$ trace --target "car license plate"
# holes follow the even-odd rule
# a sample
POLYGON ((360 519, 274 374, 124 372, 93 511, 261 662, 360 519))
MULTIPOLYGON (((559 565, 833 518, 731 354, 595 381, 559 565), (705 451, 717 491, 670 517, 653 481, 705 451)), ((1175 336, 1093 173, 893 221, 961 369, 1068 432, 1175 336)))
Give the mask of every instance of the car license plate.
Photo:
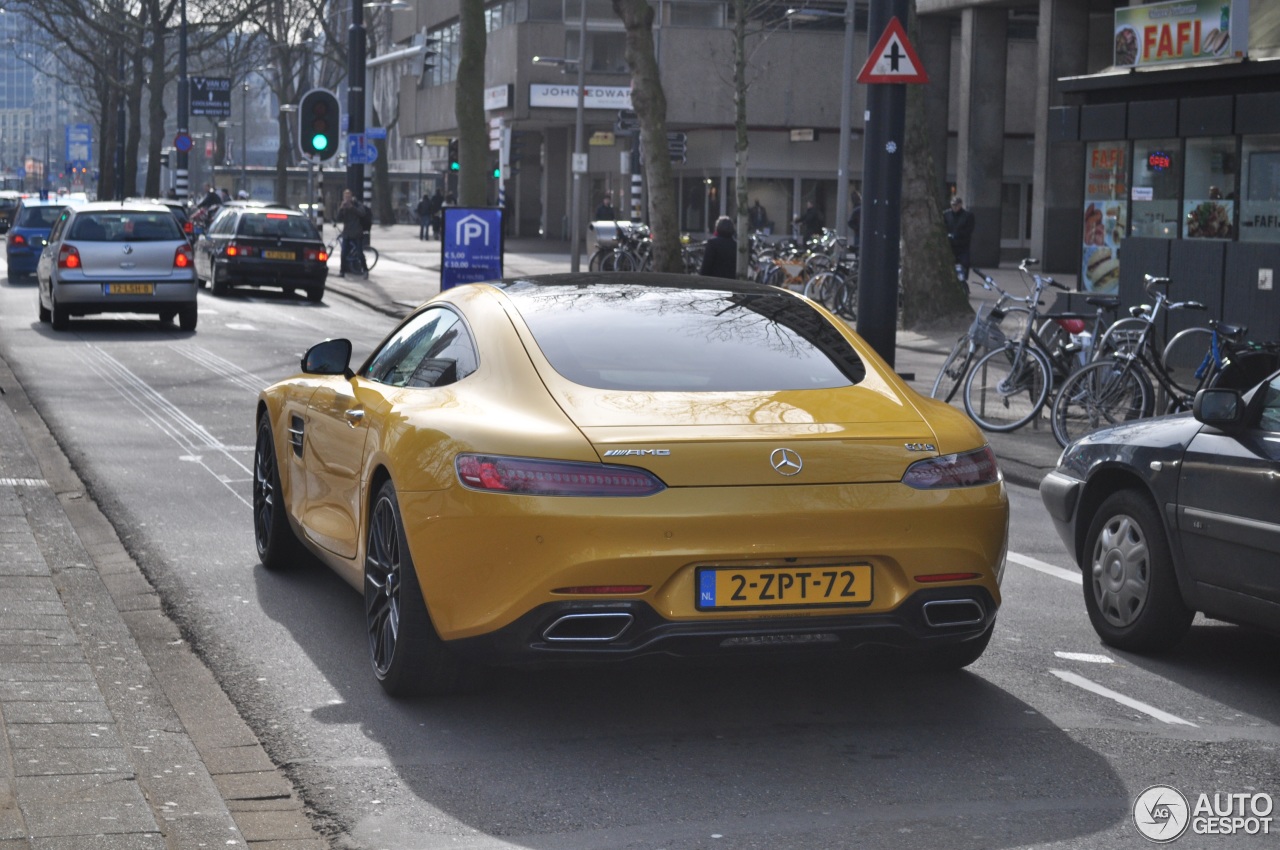
POLYGON ((104 294, 109 295, 154 295, 154 284, 148 283, 114 283, 104 285, 104 294))
POLYGON ((276 260, 293 260, 297 258, 295 252, 274 250, 265 250, 263 253, 264 258, 276 260))
POLYGON ((698 599, 697 608, 701 610, 737 608, 807 607, 865 605, 872 603, 872 567, 868 564, 828 565, 793 568, 704 568, 697 570, 698 599))

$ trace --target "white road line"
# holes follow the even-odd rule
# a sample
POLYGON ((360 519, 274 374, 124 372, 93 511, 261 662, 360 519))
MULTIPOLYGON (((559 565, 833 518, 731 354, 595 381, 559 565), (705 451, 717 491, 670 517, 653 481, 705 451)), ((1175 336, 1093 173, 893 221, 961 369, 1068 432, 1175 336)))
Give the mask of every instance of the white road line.
POLYGON ((1102 686, 1076 674, 1059 670, 1049 670, 1052 674, 1064 681, 1148 715, 1167 724, 1176 725, 1184 725, 1198 729, 1198 725, 1102 686))
POLYGON ((1108 656, 1097 654, 1059 651, 1055 651, 1054 655, 1065 660, 1071 660, 1089 663, 1108 664, 1114 663, 1114 659, 1108 656))
POLYGON ((1006 556, 1007 560, 1037 571, 1080 585, 1082 584, 1082 575, 1077 571, 1064 569, 1028 556, 1013 552, 1008 552, 1006 556))

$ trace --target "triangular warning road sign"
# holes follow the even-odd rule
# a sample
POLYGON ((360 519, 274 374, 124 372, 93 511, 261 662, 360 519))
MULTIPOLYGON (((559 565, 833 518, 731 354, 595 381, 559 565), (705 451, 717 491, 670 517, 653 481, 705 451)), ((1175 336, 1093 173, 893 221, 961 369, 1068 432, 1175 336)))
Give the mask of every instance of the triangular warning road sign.
POLYGON ((869 54, 867 60, 857 78, 858 83, 928 83, 928 76, 898 17, 893 17, 879 40, 869 54))

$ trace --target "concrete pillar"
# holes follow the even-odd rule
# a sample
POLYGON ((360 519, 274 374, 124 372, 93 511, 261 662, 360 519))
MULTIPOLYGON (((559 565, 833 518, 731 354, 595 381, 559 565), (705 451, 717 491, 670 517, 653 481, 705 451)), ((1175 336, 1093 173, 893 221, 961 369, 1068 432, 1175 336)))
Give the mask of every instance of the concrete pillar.
POLYGON ((947 16, 936 15, 918 17, 920 43, 918 47, 921 60, 930 77, 924 93, 929 146, 938 178, 937 199, 944 210, 949 201, 947 197, 949 132, 949 118, 953 19, 947 16))
POLYGON ((980 267, 997 265, 1000 257, 1001 206, 1003 177, 1008 23, 1008 9, 983 7, 963 9, 961 20, 958 141, 957 154, 957 190, 977 220, 971 247, 973 264, 980 267))
POLYGON ((1040 0, 1039 25, 1037 34, 1038 56, 1034 163, 1031 252, 1042 260, 1044 271, 1057 274, 1078 273, 1081 249, 1082 201, 1084 173, 1083 144, 1078 142, 1050 144, 1048 126, 1049 108, 1062 105, 1062 99, 1055 91, 1057 78, 1083 74, 1087 72, 1089 23, 1089 6, 1070 0, 1040 0))

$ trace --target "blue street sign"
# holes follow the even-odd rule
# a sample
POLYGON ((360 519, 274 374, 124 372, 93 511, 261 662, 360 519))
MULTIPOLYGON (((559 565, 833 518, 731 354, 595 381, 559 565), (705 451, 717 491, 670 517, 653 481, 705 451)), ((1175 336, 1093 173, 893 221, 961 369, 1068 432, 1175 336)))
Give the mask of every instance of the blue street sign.
POLYGON ((441 259, 441 291, 462 284, 499 279, 503 276, 503 257, 502 208, 471 208, 446 206, 443 210, 443 239, 441 259))
POLYGON ((376 146, 368 143, 366 135, 362 134, 348 135, 347 150, 347 160, 349 164, 370 164, 376 162, 378 154, 376 146))
POLYGON ((64 159, 77 169, 86 168, 88 163, 92 158, 92 127, 88 124, 67 125, 65 131, 66 153, 64 159))
POLYGON ((385 127, 372 127, 370 128, 366 128, 365 135, 368 139, 387 139, 387 132, 385 127))

